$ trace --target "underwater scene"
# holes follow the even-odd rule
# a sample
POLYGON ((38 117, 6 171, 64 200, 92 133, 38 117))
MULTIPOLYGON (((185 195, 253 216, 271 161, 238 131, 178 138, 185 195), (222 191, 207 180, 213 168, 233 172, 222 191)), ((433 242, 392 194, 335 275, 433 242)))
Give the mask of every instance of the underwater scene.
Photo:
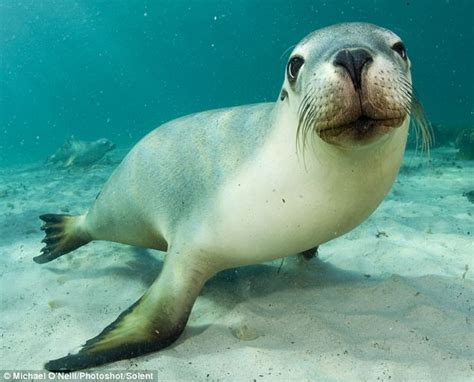
POLYGON ((1 0, 0 2, 0 380, 312 381, 472 381, 474 377, 474 52, 474 0, 1 0))

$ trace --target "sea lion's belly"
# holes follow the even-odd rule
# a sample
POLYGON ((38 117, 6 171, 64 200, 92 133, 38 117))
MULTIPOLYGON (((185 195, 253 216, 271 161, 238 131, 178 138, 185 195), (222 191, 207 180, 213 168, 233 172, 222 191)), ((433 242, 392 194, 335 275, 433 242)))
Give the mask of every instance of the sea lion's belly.
POLYGON ((354 215, 345 218, 342 203, 339 207, 336 201, 324 197, 319 189, 303 188, 289 189, 280 184, 262 184, 254 183, 246 187, 242 184, 222 194, 211 217, 216 224, 204 226, 211 228, 208 232, 212 232, 214 252, 219 256, 225 258, 234 258, 237 262, 250 263, 272 259, 297 253, 315 246, 343 233, 352 227, 350 220, 357 220, 354 215))
POLYGON ((222 261, 224 266, 249 264, 295 254, 330 240, 347 232, 359 224, 373 212, 388 191, 398 171, 398 163, 394 161, 362 161, 353 160, 341 161, 334 157, 316 156, 305 160, 293 151, 280 151, 277 143, 270 149, 244 167, 222 187, 209 209, 206 220, 201 222, 198 244, 205 252, 210 253, 214 262, 222 261))

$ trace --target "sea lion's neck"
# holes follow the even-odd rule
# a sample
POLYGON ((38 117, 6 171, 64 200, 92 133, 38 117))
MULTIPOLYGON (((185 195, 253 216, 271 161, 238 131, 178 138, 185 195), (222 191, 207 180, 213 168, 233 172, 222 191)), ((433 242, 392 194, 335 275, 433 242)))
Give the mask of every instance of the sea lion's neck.
MULTIPOLYGON (((273 113, 274 125, 272 146, 269 150, 269 156, 273 155, 275 159, 267 161, 279 167, 278 172, 292 178, 291 183, 310 194, 319 194, 318 201, 314 203, 331 207, 331 203, 338 207, 344 206, 341 210, 348 214, 339 222, 345 222, 333 231, 336 236, 348 231, 368 217, 381 202, 390 189, 398 173, 403 156, 408 132, 409 118, 399 127, 389 133, 378 141, 366 146, 351 148, 340 147, 327 143, 319 138, 315 132, 307 141, 306 145, 297 144, 297 116, 281 103, 276 103, 273 113)), ((328 219, 332 215, 328 209, 328 219)))
POLYGON ((409 115, 400 127, 396 128, 375 142, 365 145, 354 145, 354 147, 343 147, 325 142, 313 130, 305 143, 298 135, 298 113, 297 106, 291 104, 289 100, 275 102, 270 119, 273 126, 273 133, 277 142, 281 142, 285 147, 307 166, 312 164, 347 167, 351 168, 358 167, 363 169, 372 167, 378 163, 387 163, 391 168, 394 164, 397 172, 404 153, 410 121, 409 115))

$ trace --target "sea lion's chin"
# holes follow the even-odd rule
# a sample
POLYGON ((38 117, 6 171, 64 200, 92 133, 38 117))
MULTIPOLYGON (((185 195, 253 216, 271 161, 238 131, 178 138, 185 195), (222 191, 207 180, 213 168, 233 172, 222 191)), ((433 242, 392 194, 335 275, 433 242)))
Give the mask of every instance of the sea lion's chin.
POLYGON ((400 117, 376 119, 365 116, 361 116, 356 119, 349 122, 334 124, 335 125, 328 124, 322 128, 317 126, 315 130, 318 136, 324 141, 329 144, 343 147, 354 148, 366 146, 379 141, 390 135, 395 129, 401 126, 406 119, 407 115, 400 117))

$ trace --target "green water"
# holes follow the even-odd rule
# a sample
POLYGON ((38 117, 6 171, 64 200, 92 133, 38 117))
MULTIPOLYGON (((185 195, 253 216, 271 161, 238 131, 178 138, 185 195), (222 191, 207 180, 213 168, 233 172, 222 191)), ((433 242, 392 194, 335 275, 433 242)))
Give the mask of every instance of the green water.
POLYGON ((71 136, 88 140, 106 137, 121 145, 130 145, 150 130, 167 120, 186 114, 207 109, 250 103, 275 100, 280 89, 289 48, 311 31, 334 23, 350 21, 366 21, 390 28, 404 39, 412 62, 415 87, 431 121, 448 125, 474 124, 473 48, 474 1, 470 0, 401 0, 308 1, 304 0, 176 1, 111 0, 107 1, 36 0, 26 1, 0 0, 0 165, 41 160, 71 136))

